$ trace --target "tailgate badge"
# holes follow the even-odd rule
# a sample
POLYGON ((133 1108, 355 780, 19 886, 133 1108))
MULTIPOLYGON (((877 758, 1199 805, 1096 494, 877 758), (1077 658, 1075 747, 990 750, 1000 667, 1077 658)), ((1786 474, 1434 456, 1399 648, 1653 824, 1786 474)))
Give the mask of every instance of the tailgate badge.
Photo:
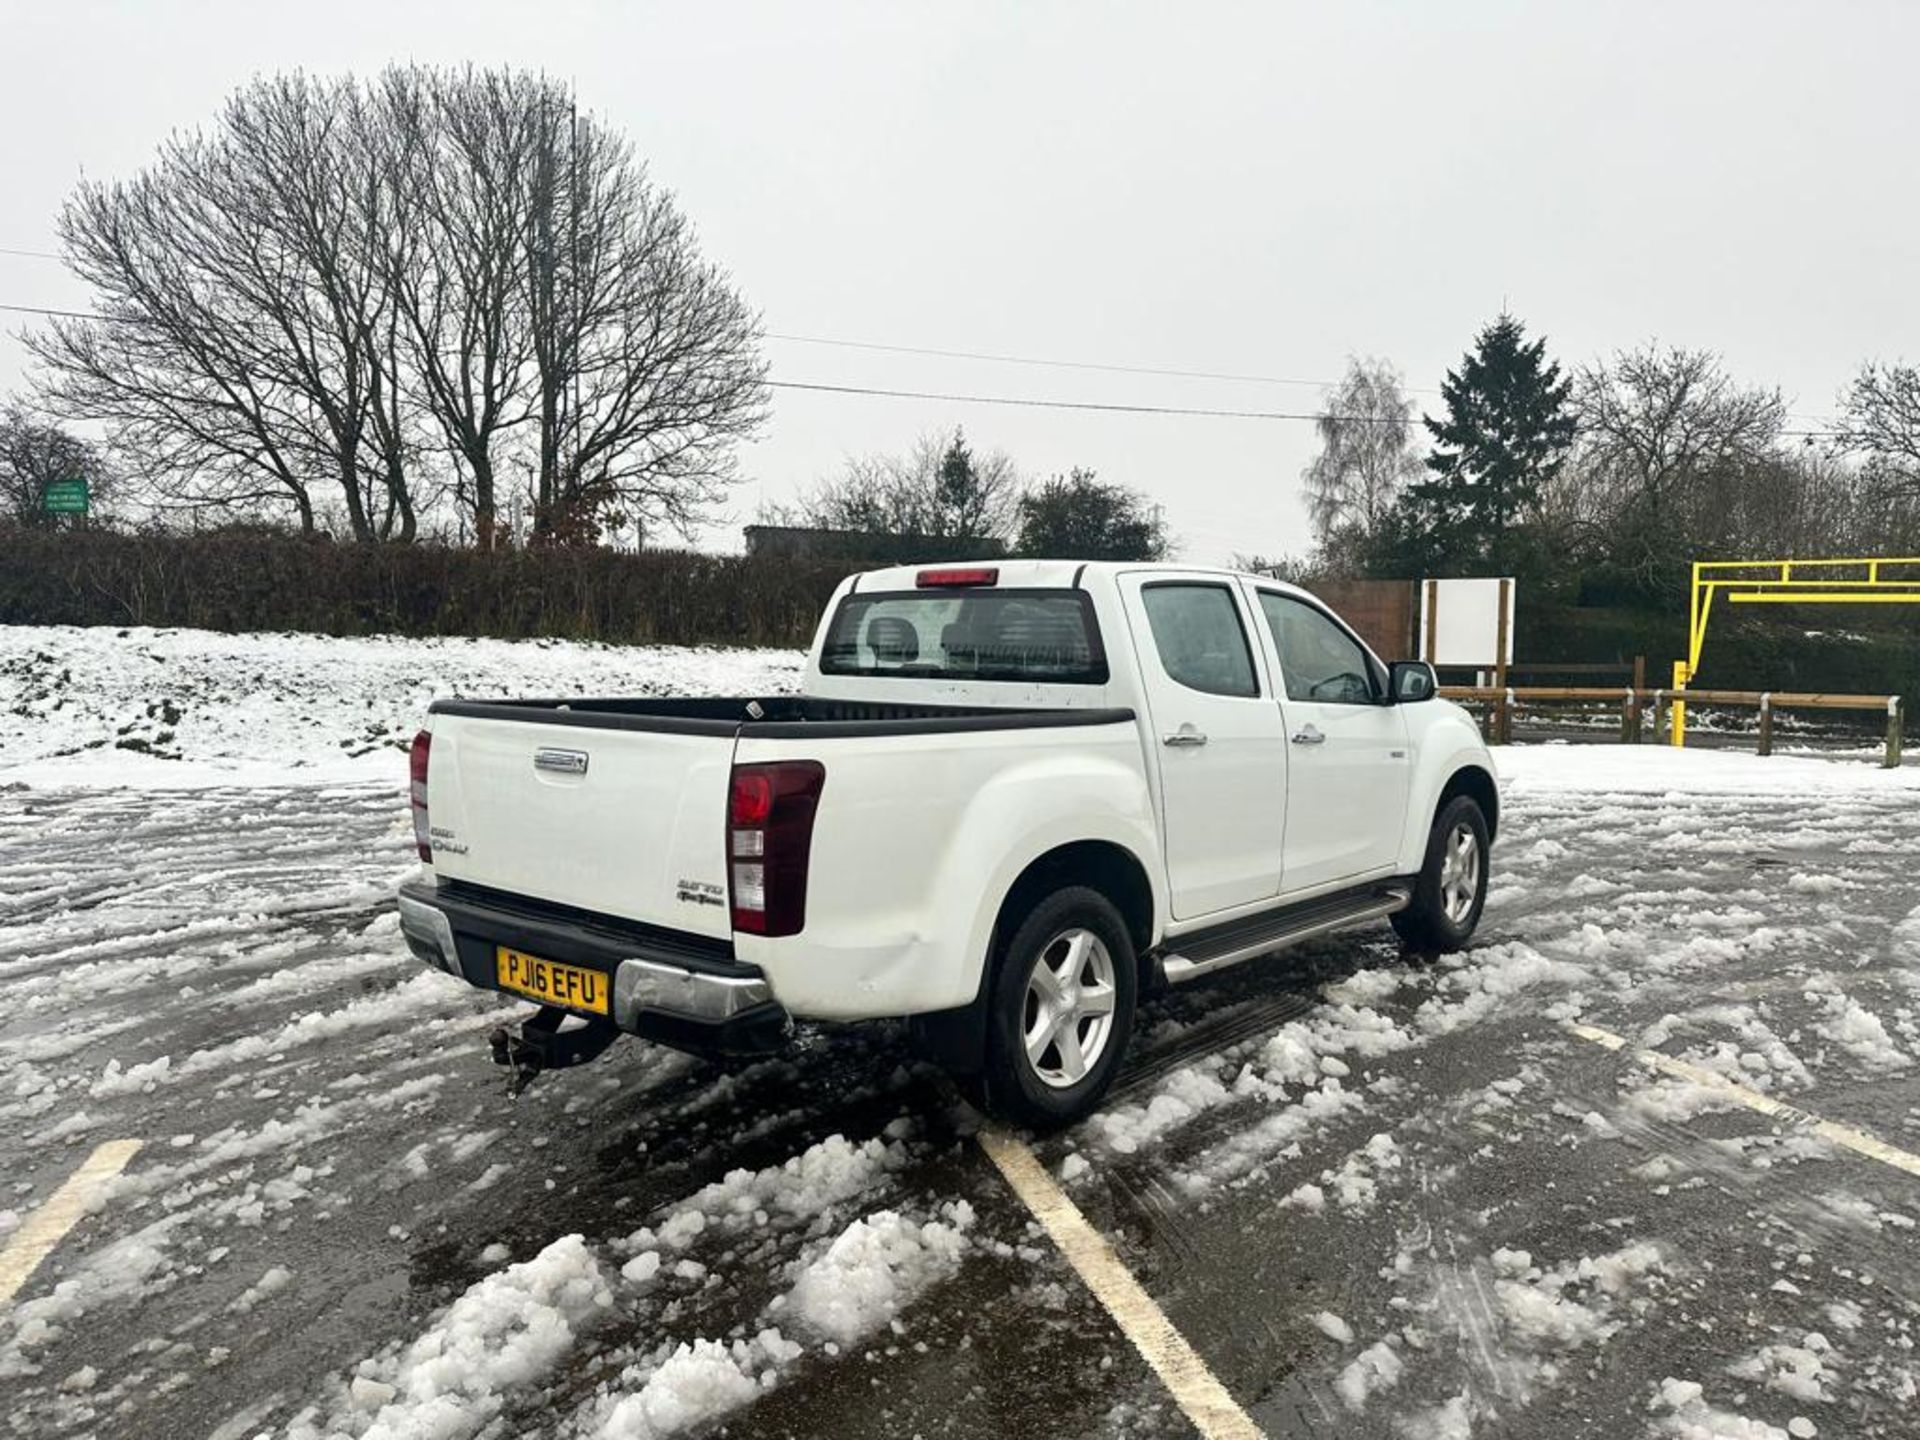
POLYGON ((534 757, 535 769, 565 774, 583 775, 588 771, 589 757, 588 752, 556 748, 543 747, 536 750, 534 757))

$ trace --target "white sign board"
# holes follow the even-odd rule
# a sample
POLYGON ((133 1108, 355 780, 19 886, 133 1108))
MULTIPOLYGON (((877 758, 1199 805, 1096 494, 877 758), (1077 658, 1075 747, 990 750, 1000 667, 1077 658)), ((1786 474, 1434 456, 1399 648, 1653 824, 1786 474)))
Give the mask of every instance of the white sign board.
POLYGON ((1437 666, 1469 666, 1487 668, 1513 663, 1517 585, 1511 578, 1431 579, 1420 584, 1420 641, 1425 659, 1437 666), (1505 656, 1498 654, 1503 627, 1500 613, 1503 588, 1505 596, 1505 656))

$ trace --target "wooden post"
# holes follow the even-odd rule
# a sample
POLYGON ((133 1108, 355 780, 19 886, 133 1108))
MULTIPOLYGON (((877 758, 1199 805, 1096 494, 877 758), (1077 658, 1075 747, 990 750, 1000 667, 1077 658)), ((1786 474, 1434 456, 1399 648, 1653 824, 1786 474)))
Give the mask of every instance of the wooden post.
POLYGON ((1903 704, 1900 696, 1889 697, 1885 750, 1883 768, 1894 769, 1899 767, 1902 761, 1903 721, 1903 704))
POLYGON ((1635 691, 1642 691, 1646 688, 1645 681, 1646 656, 1637 654, 1634 659, 1632 684, 1635 691))
POLYGON ((1494 684, 1498 689, 1507 690, 1508 681, 1509 632, 1508 611, 1512 581, 1503 578, 1500 582, 1498 599, 1495 674, 1494 684))
POLYGON ((1426 583, 1426 602, 1425 649, 1421 657, 1431 664, 1436 664, 1437 630, 1437 611, 1438 581, 1430 578, 1426 583))
POLYGON ((1773 711, 1770 692, 1763 692, 1760 697, 1759 708, 1759 736, 1757 754, 1762 757, 1771 756, 1773 748, 1773 711))

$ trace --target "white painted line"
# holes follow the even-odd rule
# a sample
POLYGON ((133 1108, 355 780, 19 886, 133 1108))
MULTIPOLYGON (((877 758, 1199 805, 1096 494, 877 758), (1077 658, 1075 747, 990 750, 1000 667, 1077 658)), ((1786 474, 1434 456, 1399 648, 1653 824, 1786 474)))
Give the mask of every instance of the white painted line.
POLYGON ((119 1174, 142 1145, 140 1140, 124 1139, 105 1142, 35 1211, 14 1232, 0 1256, 0 1305, 9 1302, 39 1265, 84 1215, 93 1199, 106 1184, 119 1174))
MULTIPOLYGON (((1920 1178, 1920 1156, 1890 1145, 1864 1130, 1830 1121, 1741 1085, 1716 1072, 1654 1050, 1642 1049, 1632 1052, 1635 1059, 1672 1076, 1725 1091, 1729 1098, 1756 1112, 1800 1124, 1822 1139, 1920 1178)), ((1565 1027, 1574 1035, 1613 1051, 1623 1050, 1630 1043, 1623 1037, 1586 1024, 1570 1023, 1565 1027)))
POLYGON ((1204 1440, 1261 1440, 1262 1433, 1208 1367, 1024 1143, 996 1127, 986 1127, 977 1134, 981 1147, 1166 1387, 1204 1440))

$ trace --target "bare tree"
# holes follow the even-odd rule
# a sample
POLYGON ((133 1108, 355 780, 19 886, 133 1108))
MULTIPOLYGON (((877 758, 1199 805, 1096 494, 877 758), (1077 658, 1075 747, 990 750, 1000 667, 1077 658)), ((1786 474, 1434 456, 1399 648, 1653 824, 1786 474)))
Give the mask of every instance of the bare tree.
POLYGON ((1316 425, 1321 448, 1301 473, 1314 539, 1323 552, 1337 552, 1355 538, 1376 532, 1408 484, 1423 473, 1422 462, 1414 450, 1413 406, 1404 393, 1398 372, 1384 360, 1350 357, 1345 375, 1326 395, 1316 425))
POLYGON ((62 428, 38 419, 16 402, 0 412, 0 518, 25 526, 46 526, 60 518, 44 508, 49 486, 60 481, 85 480, 88 486, 90 506, 96 509, 112 492, 113 475, 98 447, 62 428))
POLYGON ((398 67, 384 74, 378 87, 395 221, 386 239, 418 406, 457 462, 452 495, 481 548, 493 548, 497 538, 500 470, 517 427, 527 422, 532 347, 527 234, 537 107, 549 83, 514 72, 446 73, 398 67))
POLYGON ((1920 497, 1920 368, 1902 364, 1864 364, 1844 397, 1839 440, 1844 449, 1863 458, 1874 488, 1890 496, 1920 497))
POLYGON ((355 538, 411 538, 417 522, 396 449, 402 440, 375 425, 397 398, 389 267, 372 238, 370 222, 383 201, 375 131, 356 87, 295 75, 257 82, 228 101, 213 135, 176 136, 163 145, 155 165, 130 183, 83 184, 62 213, 60 228, 70 264, 99 294, 100 320, 61 320, 28 343, 50 368, 49 401, 69 417, 104 422, 115 445, 137 452, 160 480, 163 501, 220 507, 265 499, 291 503, 303 528, 314 529, 321 504, 337 501, 355 538))
POLYGON ((701 257, 691 225, 668 193, 653 184, 623 138, 574 110, 567 94, 550 85, 531 98, 536 135, 527 235, 538 436, 534 516, 540 535, 563 541, 594 534, 600 521, 662 522, 685 533, 722 499, 735 476, 733 444, 756 431, 765 418, 765 365, 758 353, 760 324, 722 269, 701 257))
POLYGON ((83 184, 65 209, 61 228, 72 267, 96 288, 99 319, 59 321, 30 343, 47 368, 46 399, 64 415, 104 423, 113 444, 137 455, 160 504, 233 510, 287 507, 307 531, 334 523, 359 540, 411 540, 425 509, 447 494, 482 545, 493 544, 505 475, 526 474, 537 535, 554 543, 594 539, 604 528, 661 521, 685 530, 722 497, 733 476, 733 448, 766 414, 758 321, 721 270, 704 259, 671 197, 650 183, 625 140, 574 110, 559 84, 521 73, 401 69, 370 86, 294 75, 259 81, 233 97, 210 132, 170 139, 148 171, 123 184, 83 184))
POLYGON ((1013 459, 1000 450, 981 455, 969 447, 962 432, 923 434, 905 456, 873 455, 848 459, 840 477, 822 483, 800 501, 789 518, 820 527, 947 539, 1009 539, 1018 518, 1021 480, 1013 459))
POLYGON ((1682 491, 1709 474, 1754 462, 1773 452, 1786 418, 1786 403, 1778 389, 1744 388, 1733 381, 1714 352, 1649 346, 1581 370, 1576 391, 1582 441, 1590 463, 1632 503, 1656 521, 1682 491))

